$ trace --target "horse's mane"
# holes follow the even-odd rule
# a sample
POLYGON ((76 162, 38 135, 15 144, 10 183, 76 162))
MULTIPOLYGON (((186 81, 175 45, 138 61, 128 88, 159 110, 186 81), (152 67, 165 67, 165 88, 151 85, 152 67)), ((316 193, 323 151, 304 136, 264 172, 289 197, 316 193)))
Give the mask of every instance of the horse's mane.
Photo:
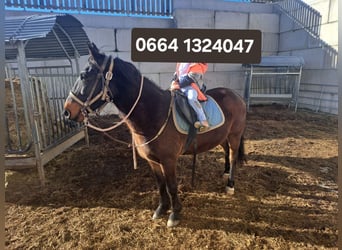
MULTIPOLYGON (((117 57, 116 56, 114 67, 122 73, 123 77, 124 77, 130 82, 139 82, 140 84, 140 80, 142 75, 140 71, 131 63, 123 60, 117 57)), ((155 90, 160 91, 158 92, 163 92, 166 90, 161 89, 156 83, 146 77, 143 78, 145 79, 144 84, 150 86, 155 90)))

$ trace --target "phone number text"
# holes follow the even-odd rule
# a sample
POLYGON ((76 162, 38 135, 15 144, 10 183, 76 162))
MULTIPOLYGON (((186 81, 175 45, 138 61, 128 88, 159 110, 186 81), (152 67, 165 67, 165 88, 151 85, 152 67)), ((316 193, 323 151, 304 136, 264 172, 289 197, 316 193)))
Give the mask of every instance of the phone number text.
POLYGON ((140 37, 136 39, 135 46, 136 51, 141 52, 158 52, 162 53, 170 51, 177 52, 181 52, 178 50, 182 49, 187 53, 210 53, 214 52, 219 53, 229 53, 233 52, 242 53, 250 53, 254 43, 254 39, 239 39, 234 41, 231 39, 219 39, 213 40, 209 38, 189 38, 180 41, 176 38, 171 39, 163 38, 156 38, 152 37, 148 38, 140 37), (183 46, 179 46, 181 42, 183 46))

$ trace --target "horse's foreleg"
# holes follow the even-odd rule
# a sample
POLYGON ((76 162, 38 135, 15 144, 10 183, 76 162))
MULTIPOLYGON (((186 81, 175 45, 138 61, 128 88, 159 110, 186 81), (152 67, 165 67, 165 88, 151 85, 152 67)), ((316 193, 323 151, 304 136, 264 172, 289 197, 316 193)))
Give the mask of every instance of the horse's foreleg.
POLYGON ((166 214, 170 207, 170 198, 167 191, 166 184, 166 180, 164 175, 162 169, 161 165, 157 162, 149 161, 149 163, 152 169, 156 179, 159 191, 160 196, 159 201, 159 205, 157 209, 155 211, 152 218, 155 219, 161 218, 162 216, 166 214))
POLYGON ((171 161, 169 162, 164 162, 163 166, 164 174, 166 181, 167 190, 171 198, 171 205, 172 211, 170 215, 167 224, 168 228, 169 227, 177 226, 179 224, 180 220, 180 214, 182 207, 182 206, 178 197, 177 179, 176 176, 176 162, 171 161))

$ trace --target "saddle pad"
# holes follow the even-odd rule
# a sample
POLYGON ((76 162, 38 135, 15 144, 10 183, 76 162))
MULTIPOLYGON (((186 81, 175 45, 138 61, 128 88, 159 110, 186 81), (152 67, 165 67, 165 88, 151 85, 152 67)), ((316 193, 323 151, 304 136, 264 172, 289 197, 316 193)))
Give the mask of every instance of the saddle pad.
MULTIPOLYGON (((207 96, 208 100, 205 102, 201 102, 201 104, 207 118, 210 128, 204 131, 198 131, 199 134, 208 132, 221 126, 222 126, 225 121, 225 118, 223 113, 221 109, 217 103, 211 96, 207 96)), ((178 131, 183 134, 188 134, 189 129, 190 125, 179 114, 175 106, 175 101, 172 108, 173 110, 173 117, 174 123, 178 131)))

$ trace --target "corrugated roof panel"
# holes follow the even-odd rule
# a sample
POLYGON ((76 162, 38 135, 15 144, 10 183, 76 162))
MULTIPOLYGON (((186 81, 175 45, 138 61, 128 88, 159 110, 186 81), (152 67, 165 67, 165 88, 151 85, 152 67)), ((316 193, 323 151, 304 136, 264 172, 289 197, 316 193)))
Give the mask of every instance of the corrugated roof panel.
POLYGON ((42 16, 15 17, 10 19, 5 19, 5 41, 25 40, 29 40, 33 38, 44 37, 51 31, 56 22, 56 16, 49 16, 46 15, 42 16))
MULTIPOLYGON (((83 25, 74 17, 70 15, 55 14, 53 15, 38 15, 26 17, 18 17, 7 19, 5 21, 5 40, 6 44, 14 44, 18 41, 27 41, 27 44, 25 48, 26 57, 27 59, 48 58, 66 58, 65 53, 55 36, 54 32, 56 33, 64 48, 70 57, 75 57, 75 49, 72 44, 74 44, 79 55, 88 55, 88 49, 87 44, 89 40, 83 28, 83 25), (71 38, 72 43, 70 41, 71 38)), ((17 55, 17 51, 11 47, 7 46, 6 49, 6 59, 15 59, 17 55)))

